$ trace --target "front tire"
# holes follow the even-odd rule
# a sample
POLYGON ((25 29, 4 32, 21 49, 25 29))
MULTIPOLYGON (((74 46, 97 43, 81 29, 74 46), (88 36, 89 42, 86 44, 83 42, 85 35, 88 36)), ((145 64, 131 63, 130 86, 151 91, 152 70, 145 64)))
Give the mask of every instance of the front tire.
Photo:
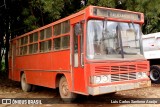
POLYGON ((150 73, 150 75, 149 75, 152 82, 153 83, 159 84, 160 82, 160 66, 156 65, 152 65, 154 66, 151 66, 150 70, 151 68, 150 73))
POLYGON ((63 76, 62 76, 59 83, 59 89, 60 95, 63 101, 67 102, 71 102, 75 100, 77 96, 76 94, 69 91, 69 89, 67 81, 65 77, 63 76))
POLYGON ((26 82, 26 75, 23 73, 21 77, 21 86, 22 90, 26 92, 30 92, 32 88, 32 86, 26 82))

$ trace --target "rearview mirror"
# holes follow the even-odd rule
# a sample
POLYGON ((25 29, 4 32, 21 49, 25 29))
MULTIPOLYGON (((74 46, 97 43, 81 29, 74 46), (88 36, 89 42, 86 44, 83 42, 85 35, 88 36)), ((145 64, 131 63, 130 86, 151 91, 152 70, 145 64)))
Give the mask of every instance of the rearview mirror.
POLYGON ((80 23, 77 23, 75 26, 75 33, 78 37, 79 34, 80 36, 82 32, 82 28, 80 23))

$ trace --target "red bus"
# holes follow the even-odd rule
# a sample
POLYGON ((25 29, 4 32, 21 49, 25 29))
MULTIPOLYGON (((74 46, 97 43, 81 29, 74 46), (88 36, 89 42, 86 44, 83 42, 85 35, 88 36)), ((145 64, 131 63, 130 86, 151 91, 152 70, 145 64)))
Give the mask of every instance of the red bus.
POLYGON ((69 98, 75 98, 75 94, 90 95, 97 95, 109 93, 113 93, 118 91, 134 89, 145 87, 149 87, 151 85, 150 81, 148 77, 149 71, 149 62, 144 58, 142 50, 141 27, 144 22, 144 17, 143 13, 135 12, 124 10, 109 8, 94 6, 89 6, 84 9, 74 14, 37 29, 15 38, 11 42, 10 56, 9 59, 10 60, 9 67, 10 65, 9 78, 12 80, 21 82, 22 91, 23 90, 28 92, 32 90, 33 86, 37 85, 52 88, 59 88, 60 95, 62 99, 69 98))

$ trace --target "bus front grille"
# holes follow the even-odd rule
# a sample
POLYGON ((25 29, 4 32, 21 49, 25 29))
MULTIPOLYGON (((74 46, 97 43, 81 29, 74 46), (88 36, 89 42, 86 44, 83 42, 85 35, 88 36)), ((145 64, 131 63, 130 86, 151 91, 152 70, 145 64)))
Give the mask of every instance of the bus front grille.
POLYGON ((128 73, 115 74, 111 74, 111 82, 123 81, 128 80, 132 80, 136 79, 136 72, 130 72, 128 73))
POLYGON ((147 71, 149 71, 148 63, 146 62, 138 63, 138 64, 133 62, 132 64, 128 63, 129 64, 123 64, 121 63, 112 65, 110 64, 95 66, 94 69, 95 72, 93 73, 96 75, 111 75, 111 82, 115 82, 122 81, 132 80, 136 79, 136 72, 147 71))

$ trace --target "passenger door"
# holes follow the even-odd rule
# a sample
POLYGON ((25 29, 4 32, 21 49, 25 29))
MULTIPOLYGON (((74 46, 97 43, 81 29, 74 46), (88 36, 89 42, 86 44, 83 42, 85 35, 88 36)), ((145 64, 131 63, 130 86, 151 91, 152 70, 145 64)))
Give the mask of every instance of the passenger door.
POLYGON ((71 42, 72 44, 72 81, 73 91, 79 93, 77 92, 84 93, 86 91, 85 82, 86 82, 85 79, 85 74, 83 64, 83 45, 84 31, 83 33, 84 25, 83 16, 83 15, 76 18, 71 20, 72 28, 72 35, 73 33, 71 42), (78 21, 76 19, 82 19, 78 21))

